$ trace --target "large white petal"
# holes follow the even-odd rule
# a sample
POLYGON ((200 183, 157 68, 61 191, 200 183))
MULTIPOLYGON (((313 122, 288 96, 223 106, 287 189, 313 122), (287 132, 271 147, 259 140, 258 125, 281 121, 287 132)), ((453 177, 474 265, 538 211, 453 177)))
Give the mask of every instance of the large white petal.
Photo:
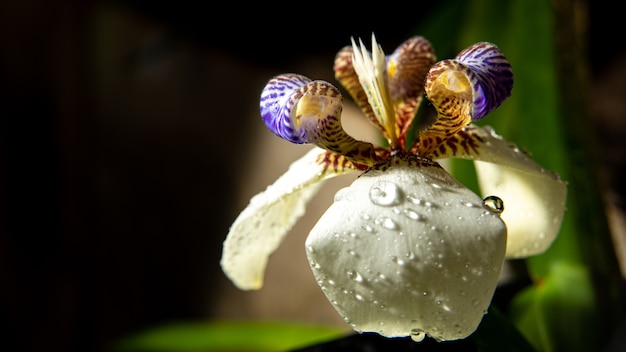
POLYGON ((477 148, 478 152, 474 158, 480 187, 484 196, 494 195, 504 200, 504 210, 501 216, 507 226, 508 236, 506 258, 520 258, 542 253, 552 244, 560 229, 565 210, 567 186, 556 174, 545 169, 535 162, 532 158, 510 142, 505 140, 494 132, 490 127, 474 128, 471 133, 474 137, 480 137, 481 141, 477 148))
POLYGON ((393 158, 388 165, 364 173, 350 186, 339 191, 334 202, 314 227, 306 241, 306 249, 313 272, 324 293, 337 311, 356 331, 375 332, 388 337, 411 336, 417 341, 427 334, 438 340, 452 340, 467 337, 476 329, 492 299, 504 259, 506 243, 506 227, 498 215, 483 207, 482 199, 457 181, 438 165, 424 159, 418 159, 408 162, 393 158))
POLYGON ((356 170, 346 169, 341 171, 325 170, 324 166, 317 162, 318 157, 327 151, 320 148, 314 148, 292 164, 286 172, 264 191, 260 192, 251 199, 247 207, 241 212, 232 225, 223 246, 221 265, 224 272, 238 288, 245 290, 260 289, 263 284, 263 277, 268 259, 297 220, 304 214, 306 203, 314 196, 325 179, 356 170))

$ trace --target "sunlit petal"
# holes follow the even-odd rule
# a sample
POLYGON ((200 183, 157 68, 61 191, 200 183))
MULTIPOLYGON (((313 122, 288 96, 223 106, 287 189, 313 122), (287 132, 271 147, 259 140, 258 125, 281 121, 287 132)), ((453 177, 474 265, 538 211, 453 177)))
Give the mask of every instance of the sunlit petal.
POLYGON ((504 200, 504 212, 500 215, 507 225, 508 232, 507 257, 516 258, 538 254, 546 250, 552 243, 558 234, 564 214, 567 190, 567 186, 556 174, 545 169, 538 164, 529 156, 512 143, 505 140, 489 127, 480 128, 472 125, 465 129, 446 144, 447 148, 440 156, 450 157, 451 156, 476 160, 475 164, 481 190, 484 196, 494 195, 504 200))
MULTIPOLYGON (((223 246, 221 265, 223 270, 236 286, 243 290, 258 289, 262 287, 265 268, 269 256, 278 246, 285 235, 299 218, 304 214, 306 203, 314 196, 325 179, 357 170, 343 158, 343 162, 330 165, 323 161, 328 159, 326 151, 318 148, 314 148, 290 166, 287 172, 280 177, 264 191, 254 196, 247 207, 241 212, 232 225, 223 246)), ((336 163, 341 157, 333 159, 336 163)))
POLYGON ((373 125, 379 129, 385 138, 389 139, 391 137, 387 133, 382 125, 376 117, 370 104, 367 96, 359 81, 359 77, 354 69, 353 62, 354 51, 352 46, 347 46, 338 52, 335 58, 334 65, 335 78, 341 83, 357 105, 373 125))
POLYGON ((382 49, 376 41, 374 36, 372 36, 372 50, 371 55, 367 50, 364 44, 360 40, 358 46, 353 40, 352 44, 353 48, 353 66, 370 104, 376 117, 385 130, 392 148, 397 147, 397 137, 395 133, 395 114, 389 93, 387 72, 386 69, 386 58, 382 49))
POLYGON ((387 337, 406 336, 419 340, 426 334, 438 340, 452 340, 466 337, 476 329, 492 299, 504 259, 506 243, 506 227, 498 215, 483 207, 482 199, 453 178, 437 164, 427 159, 408 157, 405 159, 395 158, 363 174, 350 186, 339 191, 335 197, 335 201, 314 227, 306 241, 306 250, 314 274, 326 296, 340 314, 357 332, 375 332, 387 337))

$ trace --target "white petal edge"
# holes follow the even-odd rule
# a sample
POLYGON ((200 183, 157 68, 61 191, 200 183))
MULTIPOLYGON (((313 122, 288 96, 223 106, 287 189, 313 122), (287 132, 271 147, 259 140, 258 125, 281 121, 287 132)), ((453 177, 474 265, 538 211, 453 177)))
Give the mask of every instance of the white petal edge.
POLYGON ((265 190, 252 197, 247 207, 240 213, 231 226, 223 245, 221 264, 222 269, 226 275, 240 290, 259 290, 263 285, 264 274, 269 256, 274 252, 288 232, 299 218, 304 214, 306 204, 317 192, 325 179, 357 170, 347 169, 340 173, 331 171, 324 171, 324 166, 316 162, 319 155, 327 151, 320 148, 313 148, 302 157, 290 165, 289 169, 265 190))
POLYGON ((483 196, 495 195, 504 201, 504 210, 501 215, 507 226, 508 236, 506 254, 507 259, 520 258, 540 254, 547 250, 556 238, 560 229, 565 211, 567 191, 566 183, 561 180, 558 175, 545 169, 535 162, 532 158, 510 142, 497 135, 490 126, 478 128, 471 133, 478 136, 483 140, 479 147, 479 155, 474 157, 479 184, 483 196))

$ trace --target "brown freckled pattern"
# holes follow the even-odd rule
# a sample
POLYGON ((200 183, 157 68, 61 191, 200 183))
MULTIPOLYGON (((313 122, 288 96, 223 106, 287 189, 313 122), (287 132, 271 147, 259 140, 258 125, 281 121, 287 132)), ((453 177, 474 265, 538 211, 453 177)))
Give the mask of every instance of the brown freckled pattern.
POLYGON ((437 119, 430 127, 420 133, 415 145, 409 150, 420 155, 429 157, 442 154, 449 149, 448 141, 471 122, 471 110, 473 105, 472 88, 467 78, 466 68, 452 60, 443 60, 434 65, 427 77, 425 88, 429 99, 436 109, 438 114, 437 119), (459 77, 458 73, 466 74, 459 77), (459 91, 460 87, 464 89, 459 91))
POLYGON ((342 172, 349 169, 358 170, 365 170, 370 166, 361 164, 354 163, 344 156, 339 154, 327 151, 318 156, 317 163, 324 165, 323 173, 332 172, 342 172))
POLYGON ((337 105, 337 99, 341 98, 339 91, 334 87, 328 83, 323 81, 315 81, 302 88, 302 98, 299 104, 309 104, 303 106, 301 111, 305 111, 306 115, 297 115, 296 120, 299 126, 306 131, 306 135, 307 141, 327 150, 343 155, 356 164, 372 165, 380 160, 376 154, 374 146, 370 143, 356 140, 345 132, 340 121, 341 107, 337 105), (306 107, 316 107, 310 110, 316 113, 311 113, 306 107))
POLYGON ((433 167, 442 168, 439 164, 431 159, 417 155, 406 153, 401 154, 390 158, 382 162, 376 164, 367 170, 372 170, 385 171, 394 166, 405 165, 413 167, 417 169, 424 167, 433 167))
POLYGON ((403 150, 405 150, 407 133, 411 128, 415 115, 423 97, 424 83, 429 69, 436 60, 433 48, 428 40, 420 36, 416 36, 407 40, 399 46, 391 57, 389 66, 391 67, 388 73, 390 95, 394 105, 396 113, 395 119, 396 119, 395 127, 399 144, 403 150))
POLYGON ((477 128, 474 126, 468 126, 461 130, 455 135, 450 137, 444 144, 440 145, 437 149, 432 151, 429 156, 435 159, 454 157, 474 157, 480 154, 479 145, 482 141, 482 138, 476 134, 477 128))

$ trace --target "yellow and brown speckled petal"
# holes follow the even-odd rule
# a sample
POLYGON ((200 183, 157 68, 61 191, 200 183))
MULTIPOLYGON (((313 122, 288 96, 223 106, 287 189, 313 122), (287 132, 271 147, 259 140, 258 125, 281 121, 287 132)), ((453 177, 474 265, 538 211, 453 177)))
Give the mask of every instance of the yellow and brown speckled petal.
POLYGON ((326 81, 313 81, 301 89, 302 94, 299 98, 295 111, 296 125, 304 132, 307 142, 322 148, 342 155, 355 164, 372 165, 380 161, 372 144, 354 139, 343 128, 341 122, 342 100, 339 90, 326 81))
POLYGON ((434 51, 429 41, 420 36, 416 36, 409 39, 402 43, 387 59, 390 95, 393 101, 396 111, 396 132, 400 145, 404 147, 407 132, 411 129, 412 122, 422 99, 424 92, 424 85, 427 73, 436 60, 434 51))
POLYGON ((437 110, 438 116, 437 120, 433 126, 420 134, 418 144, 414 151, 425 156, 439 148, 449 138, 473 121, 481 119, 500 105, 510 96, 513 85, 513 73, 509 62, 496 45, 488 42, 478 42, 465 49, 453 60, 444 60, 434 65, 428 74, 425 89, 428 97, 437 110))
POLYGON ((473 91, 467 67, 453 60, 442 60, 433 66, 428 74, 425 88, 427 96, 437 111, 437 119, 429 128, 421 132, 416 144, 411 150, 419 155, 430 157, 430 153, 437 150, 440 146, 470 123, 473 104, 473 91))

